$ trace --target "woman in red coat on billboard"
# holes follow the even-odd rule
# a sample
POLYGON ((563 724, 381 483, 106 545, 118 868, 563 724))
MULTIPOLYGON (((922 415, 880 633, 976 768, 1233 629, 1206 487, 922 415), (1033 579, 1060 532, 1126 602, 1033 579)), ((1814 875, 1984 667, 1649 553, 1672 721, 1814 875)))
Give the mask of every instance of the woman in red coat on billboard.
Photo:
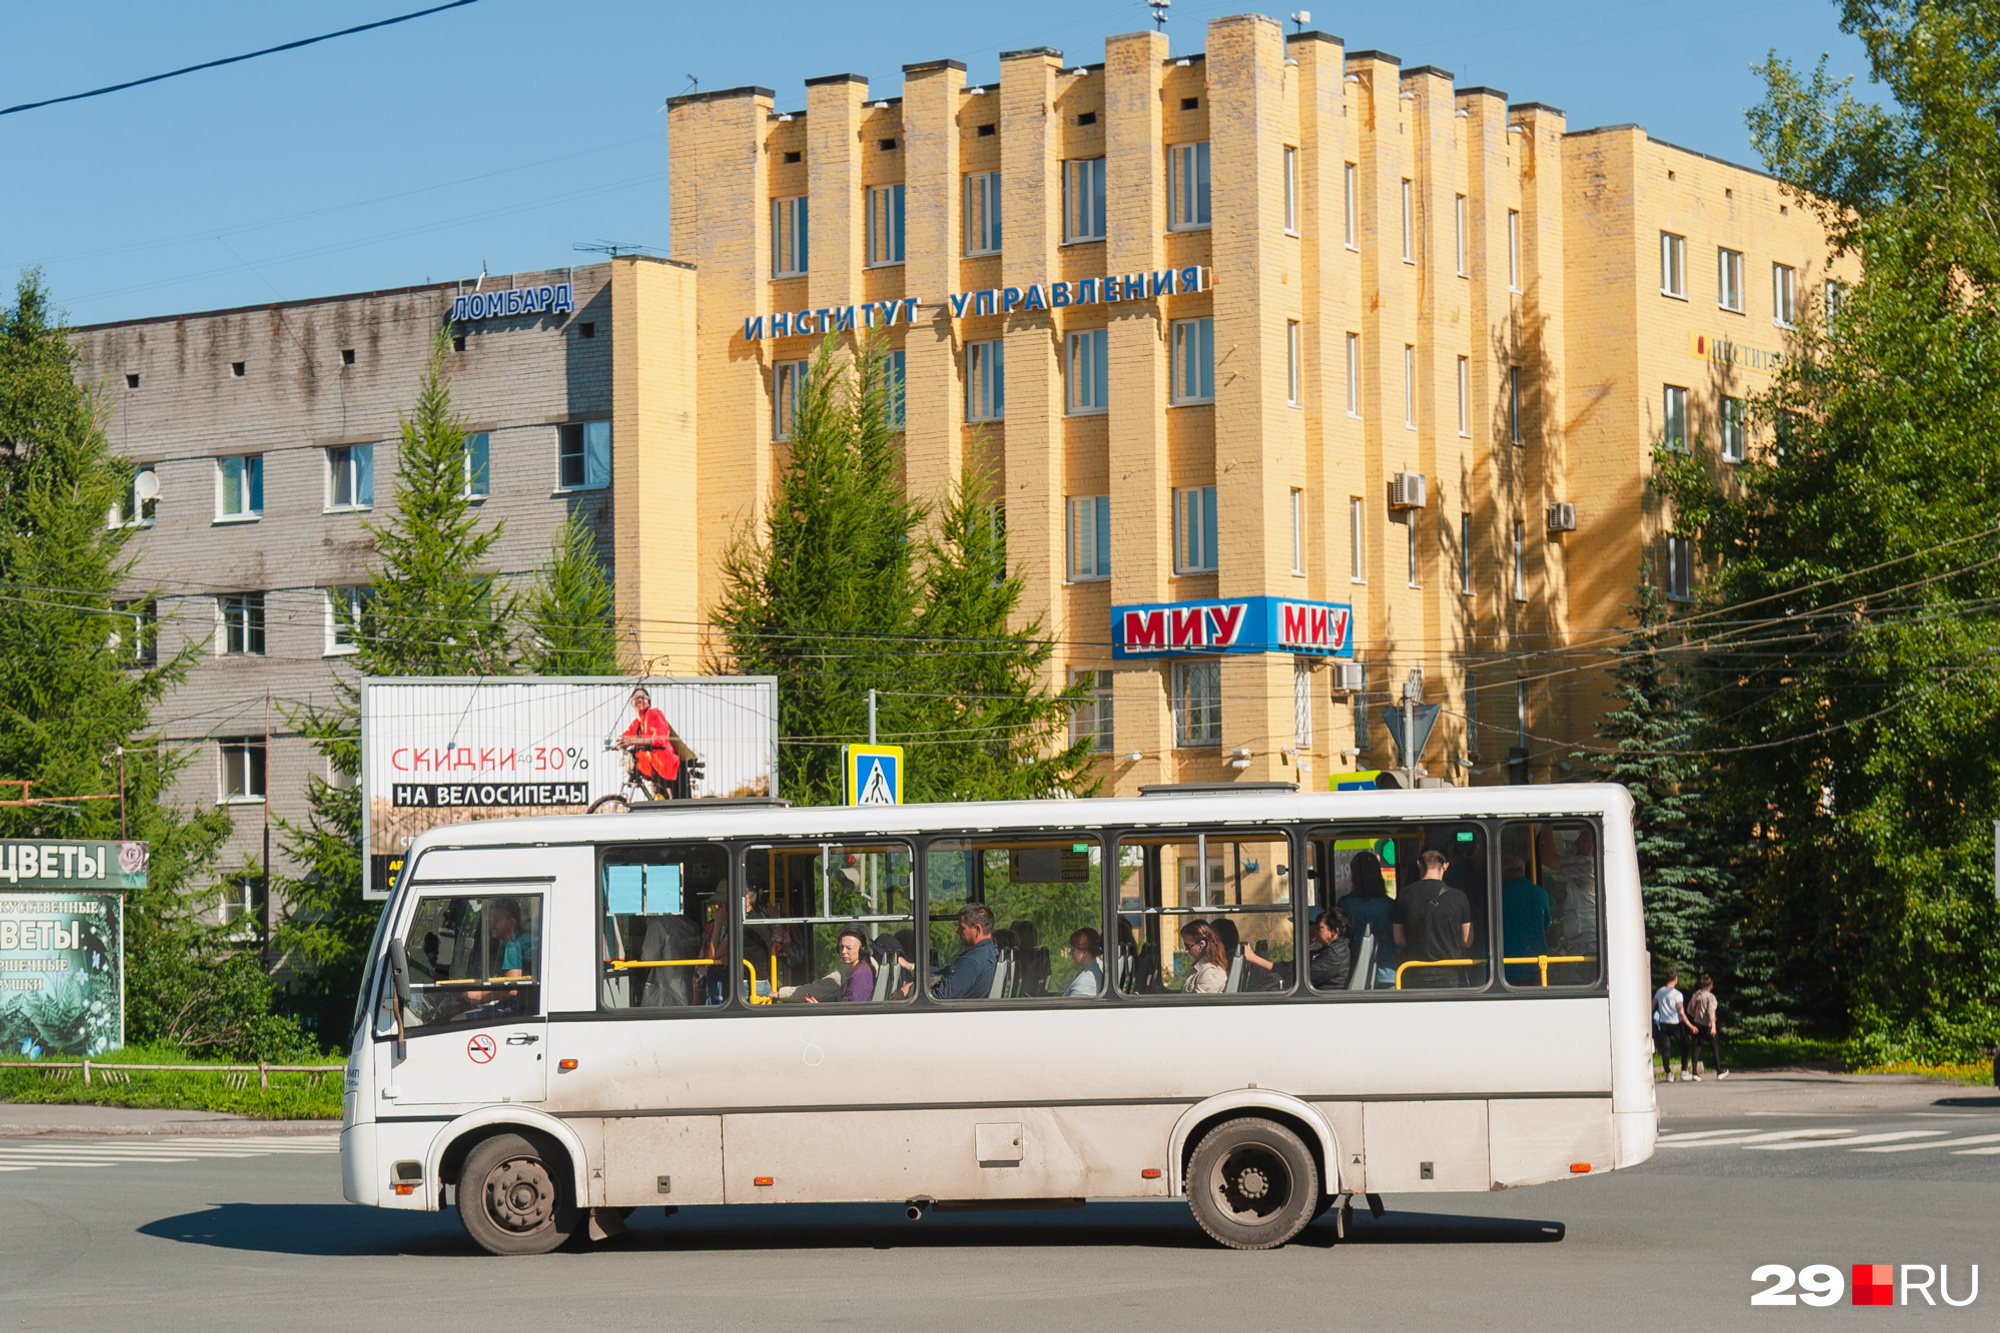
POLYGON ((632 691, 631 700, 636 717, 617 742, 619 748, 633 753, 635 773, 657 799, 672 799, 681 762, 675 743, 673 730, 661 711, 653 708, 648 690, 642 686, 632 691))

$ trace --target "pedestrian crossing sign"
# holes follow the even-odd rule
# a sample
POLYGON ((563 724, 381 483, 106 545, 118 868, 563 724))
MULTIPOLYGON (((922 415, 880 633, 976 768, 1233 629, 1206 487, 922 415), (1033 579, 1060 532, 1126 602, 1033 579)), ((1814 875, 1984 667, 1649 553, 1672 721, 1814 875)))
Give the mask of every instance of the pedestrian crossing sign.
POLYGON ((844 747, 849 805, 901 805, 903 798, 903 748, 897 746, 852 745, 844 747))

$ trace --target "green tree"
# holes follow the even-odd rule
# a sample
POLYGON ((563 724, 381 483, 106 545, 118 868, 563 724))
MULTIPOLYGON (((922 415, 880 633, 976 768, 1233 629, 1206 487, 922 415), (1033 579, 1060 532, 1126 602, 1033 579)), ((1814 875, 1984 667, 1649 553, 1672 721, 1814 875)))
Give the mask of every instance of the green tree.
MULTIPOLYGON (((486 562, 503 524, 486 524, 469 496, 465 423, 452 398, 449 376, 450 332, 448 324, 435 337, 412 411, 401 414, 393 510, 385 523, 366 525, 378 559, 350 663, 360 675, 477 676, 510 671, 509 631, 517 600, 486 562)), ((380 908, 363 897, 357 686, 343 678, 334 707, 298 710, 291 717, 343 781, 309 778, 308 815, 302 823, 284 825, 283 844, 305 872, 283 883, 285 907, 275 932, 276 942, 300 976, 292 1001, 331 1042, 343 1040, 380 908)))
POLYGON ((0 808, 0 837, 144 840, 151 852, 147 887, 126 902, 126 1028, 129 1039, 186 1042, 189 1033, 162 1019, 186 990, 207 985, 208 1044, 251 1057, 296 1055, 303 1043, 297 1027, 269 1017, 270 986, 255 955, 205 921, 203 884, 212 877, 232 822, 219 807, 183 814, 164 800, 185 757, 160 736, 151 719, 165 695, 184 680, 199 644, 163 661, 149 660, 155 640, 149 597, 115 600, 131 575, 130 528, 105 522, 113 507, 130 515, 132 466, 114 454, 102 429, 103 406, 95 390, 76 383, 77 355, 37 273, 22 276, 12 303, 0 309, 0 643, 0 777, 31 779, 36 799, 124 794, 120 800, 82 800, 0 808), (220 973, 235 979, 227 989, 211 985, 220 973))
MULTIPOLYGON (((836 353, 830 338, 811 364, 795 406, 789 448, 776 493, 759 520, 737 534, 723 556, 724 591, 715 614, 733 670, 777 677, 780 706, 780 790, 797 804, 838 803, 845 799, 838 747, 842 739, 866 739, 868 689, 905 688, 912 679, 913 631, 919 614, 911 558, 925 514, 902 490, 881 346, 868 342, 851 365, 836 353)), ((878 721, 886 739, 917 729, 919 701, 898 693, 882 696, 878 721)))
POLYGON ((1044 684, 1055 643, 1043 637, 1041 619, 1014 627, 1022 590, 1021 577, 1008 574, 1003 525, 986 499, 987 479, 976 471, 946 495, 919 555, 921 607, 914 624, 920 688, 910 700, 914 734, 906 747, 909 769, 907 800, 1027 799, 1055 794, 1093 795, 1101 784, 1090 774, 1091 740, 1065 738, 1072 712, 1093 685, 1086 679, 1053 693, 1044 684))
POLYGON ((525 673, 544 676, 618 675, 620 667, 614 612, 616 594, 598 556, 594 532, 578 513, 572 511, 557 530, 548 563, 539 572, 526 598, 528 633, 516 666, 525 673))
POLYGON ((2000 676, 1991 667, 2000 646, 2000 566, 1993 534, 2000 507, 1991 423, 2000 417, 2000 116, 2000 15, 1980 0, 1845 4, 1841 25, 1862 38, 1887 105, 1862 104, 1820 68, 1804 75, 1774 54, 1763 69, 1768 95, 1750 118, 1761 152, 1790 194, 1827 222, 1836 255, 1858 259, 1862 276, 1835 303, 1806 312, 1782 373, 1756 409, 1771 444, 1723 486, 1707 457, 1660 455, 1661 486, 1708 555, 1722 558, 1704 589, 1718 628, 1704 635, 1715 755, 1717 800, 1752 819, 1755 911, 1776 940, 1777 985, 1819 1029, 1848 1035, 1856 1059, 1961 1057, 2000 1037, 2000 924, 1991 884, 1991 813, 2000 806, 2000 676))

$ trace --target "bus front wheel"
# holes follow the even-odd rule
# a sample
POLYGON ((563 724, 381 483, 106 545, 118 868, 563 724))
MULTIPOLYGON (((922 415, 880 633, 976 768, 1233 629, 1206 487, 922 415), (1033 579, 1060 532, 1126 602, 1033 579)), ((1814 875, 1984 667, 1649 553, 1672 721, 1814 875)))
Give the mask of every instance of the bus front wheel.
POLYGON ((457 1204, 462 1223, 473 1240, 489 1252, 499 1255, 541 1254, 554 1250, 576 1232, 580 1220, 566 1183, 537 1146, 518 1134, 498 1134, 477 1144, 465 1158, 457 1188, 457 1204))
POLYGON ((1265 1249, 1285 1244, 1312 1220, 1320 1199, 1318 1171, 1312 1154, 1298 1136, 1283 1125, 1261 1118, 1240 1118, 1218 1125, 1202 1138, 1189 1163, 1186 1191, 1195 1220, 1209 1236, 1225 1246, 1240 1249, 1265 1249))

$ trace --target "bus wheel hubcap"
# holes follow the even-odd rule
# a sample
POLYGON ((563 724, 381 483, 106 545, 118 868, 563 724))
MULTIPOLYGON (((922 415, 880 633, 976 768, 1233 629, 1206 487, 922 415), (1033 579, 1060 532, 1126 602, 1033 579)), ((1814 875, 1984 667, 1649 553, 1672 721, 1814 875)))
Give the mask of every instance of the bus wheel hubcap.
POLYGON ((549 1222, 553 1212, 554 1192, 552 1182, 540 1163, 529 1160, 517 1160, 504 1164, 489 1175, 486 1190, 489 1214, 501 1227, 518 1232, 532 1231, 549 1222))
POLYGON ((1261 1223, 1284 1208, 1291 1192, 1291 1176, 1286 1164, 1272 1149, 1258 1144, 1247 1144, 1226 1155, 1217 1165, 1213 1179, 1222 1204, 1241 1221, 1252 1224, 1261 1223))
POLYGON ((1248 1199, 1260 1199, 1269 1191, 1269 1184, 1263 1173, 1255 1168, 1243 1170, 1237 1179, 1237 1190, 1248 1199))

